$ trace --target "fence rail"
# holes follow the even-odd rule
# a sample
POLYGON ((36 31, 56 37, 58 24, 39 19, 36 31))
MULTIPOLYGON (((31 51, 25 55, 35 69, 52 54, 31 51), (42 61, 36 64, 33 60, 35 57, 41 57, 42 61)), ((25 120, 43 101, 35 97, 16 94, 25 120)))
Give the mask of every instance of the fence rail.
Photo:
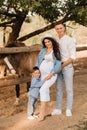
MULTIPOLYGON (((32 46, 28 47, 29 46, 25 47, 19 47, 7 48, 9 47, 5 48, 0 48, 0 54, 13 54, 27 52, 32 53, 30 52, 36 51, 40 51, 42 47, 41 45, 36 45, 32 46)), ((5 78, 7 77, 0 79, 0 87, 9 86, 18 84, 30 82, 30 77, 19 77, 21 78, 17 77, 15 79, 14 75, 13 77, 9 76, 11 77, 5 78)), ((77 45, 76 50, 79 51, 87 50, 87 45, 83 45, 85 46, 78 46, 77 45)))
POLYGON ((2 48, 1 46, 0 50, 0 54, 11 54, 20 53, 27 52, 40 51, 41 47, 42 49, 41 45, 37 44, 39 45, 28 46, 24 47, 18 47, 8 48, 10 47, 2 48))
POLYGON ((11 76, 13 77, 9 76, 11 77, 5 78, 7 77, 0 79, 0 87, 12 86, 13 85, 24 83, 30 82, 31 77, 19 77, 11 76))
MULTIPOLYGON (((30 46, 24 47, 18 47, 8 48, 10 47, 2 48, 1 46, 0 50, 0 54, 13 54, 18 53, 27 52, 38 51, 42 48, 41 45, 37 44, 39 45, 30 46)), ((79 46, 76 46, 76 50, 79 51, 87 50, 87 45, 83 45, 79 46)))

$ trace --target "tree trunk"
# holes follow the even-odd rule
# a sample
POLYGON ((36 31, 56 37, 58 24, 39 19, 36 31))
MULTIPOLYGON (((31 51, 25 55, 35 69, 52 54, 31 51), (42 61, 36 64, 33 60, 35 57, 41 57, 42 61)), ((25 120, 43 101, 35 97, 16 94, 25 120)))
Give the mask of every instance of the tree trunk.
POLYGON ((16 41, 16 40, 19 36, 20 30, 23 23, 25 19, 26 15, 26 12, 25 14, 21 14, 19 18, 16 19, 18 20, 14 23, 13 23, 12 27, 12 31, 9 35, 9 37, 6 45, 4 46, 11 44, 12 44, 12 42, 16 41))

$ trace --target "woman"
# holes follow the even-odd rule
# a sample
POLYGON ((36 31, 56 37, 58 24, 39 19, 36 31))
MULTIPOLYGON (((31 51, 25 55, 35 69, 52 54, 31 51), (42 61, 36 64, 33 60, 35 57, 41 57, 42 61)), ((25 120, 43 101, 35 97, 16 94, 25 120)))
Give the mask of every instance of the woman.
POLYGON ((47 115, 49 114, 49 104, 50 98, 49 89, 55 82, 57 78, 57 73, 59 70, 61 66, 60 56, 59 47, 57 41, 49 35, 46 35, 42 40, 43 48, 40 52, 38 56, 38 59, 36 63, 36 66, 38 66, 40 70, 41 74, 41 79, 44 79, 45 76, 47 79, 44 83, 40 89, 40 98, 41 104, 39 118, 38 116, 39 121, 45 120, 44 119, 46 116, 47 115))

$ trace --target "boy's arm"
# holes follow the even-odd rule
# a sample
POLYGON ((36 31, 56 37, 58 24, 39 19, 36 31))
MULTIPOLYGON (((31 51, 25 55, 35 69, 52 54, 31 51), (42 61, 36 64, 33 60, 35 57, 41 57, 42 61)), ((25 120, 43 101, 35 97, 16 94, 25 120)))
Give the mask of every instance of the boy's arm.
POLYGON ((46 80, 39 80, 36 78, 34 78, 32 83, 32 87, 34 88, 38 87, 39 89, 45 81, 46 80))

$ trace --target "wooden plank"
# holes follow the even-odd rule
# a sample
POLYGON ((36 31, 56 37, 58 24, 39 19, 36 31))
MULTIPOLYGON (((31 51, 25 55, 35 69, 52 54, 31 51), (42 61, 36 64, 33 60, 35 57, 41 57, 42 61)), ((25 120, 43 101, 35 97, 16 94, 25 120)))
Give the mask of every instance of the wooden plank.
POLYGON ((19 78, 15 78, 7 79, 9 78, 5 79, 7 78, 3 79, 0 79, 0 87, 3 87, 10 86, 18 84, 30 82, 31 78, 29 77, 21 77, 19 78))
POLYGON ((41 45, 36 45, 32 46, 22 47, 18 47, 8 48, 10 47, 2 48, 1 46, 0 50, 0 54, 12 54, 16 53, 29 52, 36 51, 40 51, 42 47, 41 45))
MULTIPOLYGON (((23 47, 19 47, 7 48, 9 47, 3 48, 1 46, 0 50, 0 54, 11 54, 18 53, 27 52, 40 51, 42 47, 42 46, 38 44, 39 45, 29 46, 23 47)), ((87 50, 87 45, 84 45, 80 46, 76 46, 76 50, 78 51, 87 50)))
POLYGON ((87 50, 87 45, 77 45, 76 47, 76 51, 80 51, 87 50))

